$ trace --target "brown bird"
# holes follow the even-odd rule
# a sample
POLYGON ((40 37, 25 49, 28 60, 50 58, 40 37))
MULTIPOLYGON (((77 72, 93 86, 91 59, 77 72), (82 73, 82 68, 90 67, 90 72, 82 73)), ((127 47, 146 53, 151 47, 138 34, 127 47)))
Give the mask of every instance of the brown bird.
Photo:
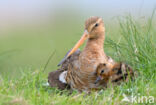
POLYGON ((69 62, 67 68, 67 70, 60 74, 59 79, 61 81, 70 85, 72 89, 75 89, 79 91, 89 91, 93 89, 96 89, 100 86, 96 86, 98 85, 94 83, 96 81, 96 77, 94 74, 98 65, 102 63, 106 63, 108 66, 112 66, 114 63, 114 61, 109 59, 104 52, 104 48, 103 48, 105 36, 105 31, 104 24, 102 18, 96 17, 92 17, 88 19, 87 19, 85 23, 85 29, 84 33, 81 38, 78 42, 73 48, 61 62, 59 65, 62 65, 67 59, 68 58, 81 46, 86 39, 88 39, 87 43, 85 47, 81 53, 74 60, 69 62))
POLYGON ((97 83, 102 84, 104 81, 106 85, 110 82, 111 83, 114 85, 119 84, 124 81, 126 82, 130 79, 134 79, 131 77, 134 77, 134 73, 131 67, 128 65, 124 63, 120 62, 121 63, 116 63, 111 67, 107 66, 107 64, 103 63, 105 64, 100 64, 97 68, 95 74, 97 77, 95 83, 96 85, 97 83))
POLYGON ((114 72, 118 71, 113 69, 114 67, 116 65, 113 65, 113 67, 108 67, 106 63, 102 63, 101 65, 100 63, 96 70, 95 75, 96 75, 96 79, 95 84, 96 84, 102 81, 106 81, 104 82, 107 83, 112 75, 116 73, 114 72))
POLYGON ((73 48, 73 49, 68 52, 64 58, 59 64, 62 67, 57 71, 51 72, 49 75, 48 79, 50 86, 55 87, 55 86, 61 89, 65 89, 66 87, 67 86, 77 90, 80 92, 83 91, 97 90, 102 88, 107 87, 109 81, 114 84, 118 84, 126 80, 126 82, 129 78, 128 74, 131 77, 133 77, 134 73, 131 67, 123 63, 117 63, 110 57, 106 56, 104 52, 103 46, 105 37, 105 31, 104 24, 101 18, 97 17, 92 17, 85 21, 85 30, 83 35, 76 45, 73 48), (83 42, 87 39, 88 39, 87 43, 85 47, 82 52, 78 50, 79 46, 83 44, 83 42))

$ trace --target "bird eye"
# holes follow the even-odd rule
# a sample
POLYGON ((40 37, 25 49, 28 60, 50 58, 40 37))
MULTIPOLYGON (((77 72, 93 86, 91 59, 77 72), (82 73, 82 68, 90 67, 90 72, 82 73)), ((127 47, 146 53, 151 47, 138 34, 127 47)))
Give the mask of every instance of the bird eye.
POLYGON ((104 66, 106 66, 105 62, 103 65, 104 66))
POLYGON ((95 26, 96 27, 100 24, 96 23, 95 26))
POLYGON ((104 73, 104 69, 103 71, 102 69, 101 74, 104 73))

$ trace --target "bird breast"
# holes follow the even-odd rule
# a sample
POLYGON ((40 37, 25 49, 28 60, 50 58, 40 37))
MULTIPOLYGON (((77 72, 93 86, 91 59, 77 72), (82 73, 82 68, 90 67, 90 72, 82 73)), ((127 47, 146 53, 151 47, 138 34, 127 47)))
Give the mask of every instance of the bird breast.
POLYGON ((80 69, 83 71, 94 72, 99 64, 101 63, 105 63, 107 61, 106 58, 107 58, 106 55, 105 55, 103 50, 99 51, 100 50, 93 50, 91 51, 85 51, 85 53, 82 52, 80 55, 79 60, 80 64, 79 62, 80 66, 80 69))

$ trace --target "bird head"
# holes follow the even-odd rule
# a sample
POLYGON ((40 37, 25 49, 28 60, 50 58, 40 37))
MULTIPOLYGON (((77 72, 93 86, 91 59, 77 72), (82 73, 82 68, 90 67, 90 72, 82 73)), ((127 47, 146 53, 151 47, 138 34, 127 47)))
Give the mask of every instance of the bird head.
POLYGON ((104 30, 105 32, 104 24, 102 18, 94 16, 95 17, 91 17, 85 21, 85 29, 83 34, 79 41, 78 41, 72 49, 72 51, 71 49, 68 53, 61 61, 58 65, 59 66, 70 56, 77 51, 79 47, 83 44, 85 40, 89 39, 90 40, 98 38, 101 36, 104 37, 104 30))
POLYGON ((95 84, 102 80, 104 80, 104 78, 108 77, 108 74, 109 68, 108 68, 106 63, 102 64, 99 64, 97 67, 96 72, 95 70, 96 79, 95 84))
POLYGON ((109 78, 121 70, 121 63, 116 63, 112 66, 109 65, 105 63, 103 64, 99 64, 97 68, 95 73, 96 75, 96 79, 95 84, 102 80, 104 80, 106 83, 109 79, 109 78))
POLYGON ((104 35, 100 33, 103 33, 105 31, 104 24, 102 18, 98 17, 92 17, 88 19, 87 19, 85 23, 85 31, 88 32, 88 39, 95 39, 99 37, 101 36, 99 35, 104 35))
POLYGON ((102 18, 96 17, 92 17, 88 19, 87 19, 85 23, 85 29, 83 34, 81 38, 72 49, 68 54, 67 57, 68 57, 74 53, 84 42, 85 40, 90 39, 95 39, 101 36, 102 34, 104 37, 104 34, 103 34, 105 30, 104 25, 102 18))

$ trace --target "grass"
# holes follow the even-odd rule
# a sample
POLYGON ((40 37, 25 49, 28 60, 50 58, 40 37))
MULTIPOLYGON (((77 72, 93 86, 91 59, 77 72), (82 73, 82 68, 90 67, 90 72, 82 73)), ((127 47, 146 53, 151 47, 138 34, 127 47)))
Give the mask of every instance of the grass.
MULTIPOLYGON (((106 39, 105 45, 105 49, 106 53, 118 61, 124 61, 131 65, 138 73, 138 77, 133 82, 131 81, 128 82, 115 87, 110 87, 106 90, 102 90, 99 92, 92 92, 89 96, 84 93, 80 94, 74 91, 70 96, 67 91, 60 91, 55 88, 51 88, 44 85, 47 81, 47 73, 43 72, 45 65, 43 68, 36 70, 30 67, 28 68, 21 68, 20 78, 10 80, 10 75, 0 76, 0 105, 119 105, 132 104, 137 105, 140 103, 131 103, 122 101, 124 95, 129 97, 133 95, 138 97, 137 99, 142 96, 148 96, 146 97, 152 96, 156 98, 156 59, 156 44, 155 40, 156 40, 154 27, 153 23, 154 13, 149 20, 143 24, 136 20, 130 16, 124 17, 119 19, 119 27, 120 25, 119 34, 116 38, 108 37, 106 39)), ((149 104, 149 99, 147 103, 144 98, 144 102, 140 104, 149 104)), ((153 105, 156 103, 154 101, 153 105)))

